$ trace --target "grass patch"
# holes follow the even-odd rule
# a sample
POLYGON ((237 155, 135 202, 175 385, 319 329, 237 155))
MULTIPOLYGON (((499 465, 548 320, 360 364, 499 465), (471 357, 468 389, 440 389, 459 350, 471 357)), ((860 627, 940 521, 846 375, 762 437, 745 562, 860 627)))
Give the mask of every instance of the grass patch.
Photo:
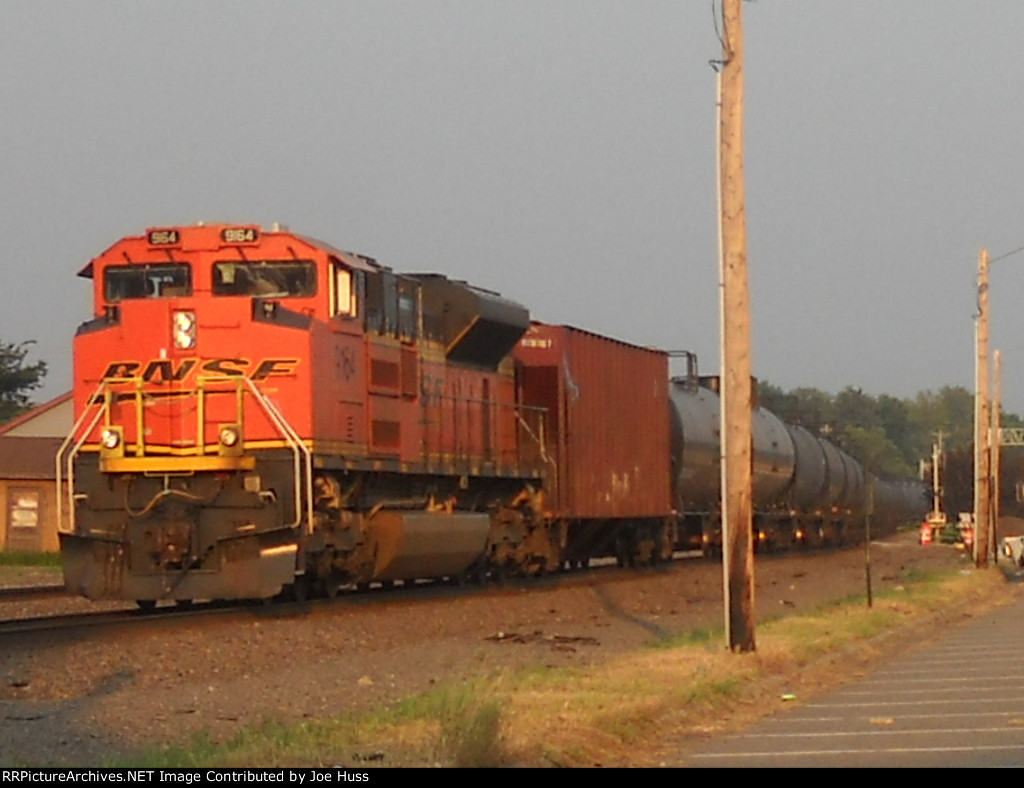
MULTIPOLYGON (((119 767, 138 766, 149 768, 179 768, 260 766, 270 768, 304 766, 315 767, 348 766, 370 764, 381 757, 374 743, 386 731, 401 725, 400 720, 386 717, 376 721, 371 718, 292 723, 270 720, 242 730, 227 739, 216 739, 208 731, 198 734, 182 744, 165 746, 146 750, 126 760, 113 762, 107 765, 119 767)), ((419 758, 425 757, 426 750, 416 746, 416 742, 404 741, 401 746, 419 758)))
POLYGON ((443 701, 438 711, 439 731, 437 759, 441 763, 449 763, 457 767, 494 767, 502 765, 504 754, 501 738, 501 703, 499 698, 473 692, 446 693, 442 694, 443 701))
POLYGON ((670 649, 682 646, 693 646, 716 647, 721 644, 724 636, 724 625, 714 627, 698 627, 684 633, 660 639, 652 648, 659 649, 670 649))
POLYGON ((782 707, 791 696, 806 697, 865 667, 895 637, 909 638, 938 613, 977 609, 1008 597, 1000 572, 956 572, 908 578, 899 589, 876 595, 870 609, 862 596, 806 614, 789 616, 758 626, 756 652, 742 655, 729 653, 718 630, 704 629, 587 669, 540 669, 496 674, 406 698, 391 708, 364 716, 294 724, 267 723, 244 731, 222 744, 203 736, 181 748, 148 753, 141 765, 212 766, 512 766, 657 766, 661 742, 678 752, 690 737, 721 732, 782 707))
POLYGON ((439 766, 477 768, 503 766, 505 759, 502 736, 501 705, 489 690, 482 691, 471 683, 457 687, 445 688, 407 698, 390 708, 361 716, 292 723, 270 720, 242 730, 229 738, 218 740, 206 731, 182 743, 147 750, 123 761, 106 765, 154 768, 239 767, 256 765, 269 768, 304 766, 314 767, 439 766))
POLYGON ((61 558, 59 553, 39 552, 0 552, 0 566, 30 566, 61 567, 61 558))

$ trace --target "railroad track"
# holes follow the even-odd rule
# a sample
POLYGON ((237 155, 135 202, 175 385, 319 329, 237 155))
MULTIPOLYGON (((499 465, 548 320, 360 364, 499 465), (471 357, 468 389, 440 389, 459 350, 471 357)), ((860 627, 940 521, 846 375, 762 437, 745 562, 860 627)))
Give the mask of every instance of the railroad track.
POLYGON ((0 587, 0 603, 9 600, 23 600, 50 599, 70 595, 63 584, 41 584, 43 585, 0 587))
MULTIPOLYGON (((72 631, 101 633, 105 629, 151 623, 166 624, 194 621, 209 617, 251 617, 270 618, 309 615, 330 615, 332 610, 386 607, 390 604, 406 604, 411 601, 485 594, 497 596, 520 593, 531 588, 567 587, 640 580, 644 572, 607 565, 593 567, 588 570, 553 574, 537 578, 510 579, 501 583, 473 584, 458 584, 441 581, 427 581, 391 587, 375 585, 366 590, 344 592, 335 598, 319 597, 298 602, 279 600, 181 604, 165 603, 152 610, 143 610, 127 602, 93 603, 69 594, 60 586, 0 589, 0 638, 72 631), (65 597, 74 607, 74 612, 47 612, 45 604, 65 597), (29 600, 34 604, 10 611, 14 603, 29 600)), ((675 571, 683 559, 650 571, 675 571)))
MULTIPOLYGON (((143 610, 128 602, 92 602, 69 594, 60 586, 41 586, 18 589, 0 589, 0 637, 64 631, 94 631, 98 633, 108 628, 143 625, 147 623, 168 624, 196 622, 209 617, 239 618, 243 617, 278 618, 311 615, 331 615, 332 610, 377 609, 389 605, 474 595, 501 596, 535 589, 640 582, 651 573, 669 573, 684 571, 695 561, 703 561, 699 553, 678 553, 672 562, 647 569, 620 568, 612 562, 597 562, 588 569, 549 574, 539 577, 506 580, 498 583, 458 584, 445 581, 423 581, 386 587, 375 583, 370 589, 346 591, 334 598, 318 597, 300 601, 273 600, 184 604, 163 603, 153 610, 143 610), (47 612, 46 603, 64 597, 74 606, 74 612, 47 612), (7 610, 13 603, 30 599, 34 602, 15 617, 7 610)), ((762 561, 786 555, 762 556, 762 561)))
POLYGON ((9 617, 0 607, 0 639, 39 634, 103 632, 110 629, 154 623, 188 622, 213 617, 227 617, 257 614, 283 615, 294 614, 298 605, 291 603, 270 604, 250 601, 234 603, 217 602, 192 605, 164 605, 151 610, 143 610, 132 604, 123 602, 93 603, 75 598, 83 606, 73 612, 38 612, 38 607, 29 613, 9 617))

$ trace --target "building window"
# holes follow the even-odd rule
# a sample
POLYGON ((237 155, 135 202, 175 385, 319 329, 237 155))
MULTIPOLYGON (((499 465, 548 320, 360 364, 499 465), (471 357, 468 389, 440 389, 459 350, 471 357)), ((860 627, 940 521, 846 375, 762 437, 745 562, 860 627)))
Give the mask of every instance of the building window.
POLYGON ((39 521, 39 492, 34 490, 16 490, 11 490, 10 498, 9 523, 12 528, 27 529, 34 529, 38 527, 39 521))

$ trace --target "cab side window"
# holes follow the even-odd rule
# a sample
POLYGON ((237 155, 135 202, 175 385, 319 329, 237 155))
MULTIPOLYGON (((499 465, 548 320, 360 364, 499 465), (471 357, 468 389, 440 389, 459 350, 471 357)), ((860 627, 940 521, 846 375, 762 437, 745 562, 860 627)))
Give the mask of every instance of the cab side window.
POLYGON ((418 286, 415 281, 408 279, 400 279, 398 283, 398 323, 399 335, 401 339, 410 342, 415 340, 418 334, 419 312, 418 286))
POLYGON ((395 336, 397 328, 398 316, 397 282, 394 274, 389 271, 370 272, 366 278, 366 329, 385 336, 395 336))
POLYGON ((361 307, 362 295, 365 289, 364 276, 361 272, 354 272, 336 262, 331 268, 331 315, 349 318, 355 318, 361 315, 361 307))
MULTIPOLYGON (((415 341, 419 334, 420 308, 419 285, 415 280, 398 276, 387 270, 365 274, 365 310, 367 330, 386 336, 397 338, 407 342, 415 341)), ((363 272, 354 272, 358 275, 363 272)))

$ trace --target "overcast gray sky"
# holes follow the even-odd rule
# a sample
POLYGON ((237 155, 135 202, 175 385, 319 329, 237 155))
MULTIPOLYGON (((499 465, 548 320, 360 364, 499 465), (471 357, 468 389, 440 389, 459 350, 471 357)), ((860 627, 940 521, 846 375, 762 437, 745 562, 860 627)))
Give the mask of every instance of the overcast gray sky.
MULTIPOLYGON (((156 226, 199 221, 283 222, 291 229, 379 259, 399 271, 436 271, 502 292, 548 322, 571 324, 631 342, 698 352, 704 372, 718 371, 719 315, 716 195, 715 74, 708 62, 720 56, 713 0, 31 0, 0 0, 0 266, 0 339, 38 341, 31 357, 51 365, 43 399, 71 386, 71 336, 90 313, 88 284, 75 273, 117 239, 156 226)), ((950 384, 974 388, 975 276, 980 248, 996 257, 1024 246, 1024 2, 1007 0, 761 0, 743 5, 746 51, 746 177, 754 374, 785 388, 812 386, 834 393, 849 385, 902 398, 950 384)), ((993 264, 991 345, 1004 353, 1003 398, 1007 409, 1024 414, 1024 252, 993 264)))

